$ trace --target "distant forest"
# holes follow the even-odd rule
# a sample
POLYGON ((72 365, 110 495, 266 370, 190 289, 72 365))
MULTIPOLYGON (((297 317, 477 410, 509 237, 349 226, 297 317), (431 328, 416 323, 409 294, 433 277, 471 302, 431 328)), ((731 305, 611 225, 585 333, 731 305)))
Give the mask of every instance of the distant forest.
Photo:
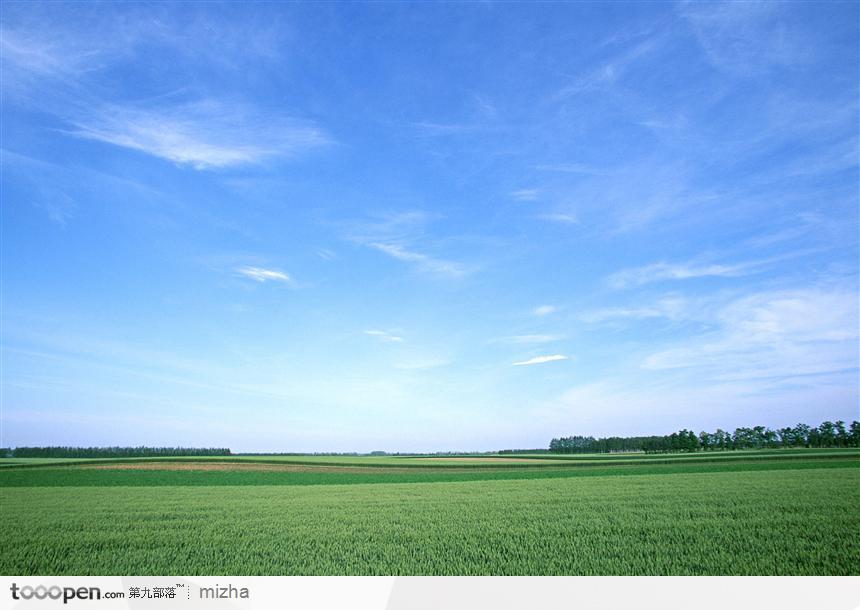
POLYGON ((189 456, 227 456, 232 454, 229 448, 196 448, 174 447, 67 447, 55 446, 53 447, 19 447, 12 449, 0 448, 0 456, 19 458, 99 458, 152 457, 189 456))
POLYGON ((665 436, 619 437, 596 438, 589 436, 574 436, 552 439, 549 448, 549 453, 601 453, 643 451, 647 453, 691 452, 702 451, 800 447, 831 448, 860 446, 860 422, 854 420, 847 429, 845 422, 840 420, 835 422, 826 421, 817 427, 802 424, 775 430, 762 426, 750 428, 738 428, 732 433, 719 429, 714 432, 695 432, 684 429, 665 436))
MULTIPOLYGON (((434 455, 475 455, 529 453, 557 453, 561 454, 631 452, 660 453, 803 447, 822 448, 860 447, 860 422, 854 420, 848 427, 843 420, 834 422, 826 421, 816 427, 800 424, 775 430, 762 426, 736 428, 733 433, 718 429, 714 432, 695 432, 685 429, 663 436, 647 436, 595 438, 591 436, 572 436, 552 439, 548 449, 516 450, 504 450, 493 452, 439 452, 434 455)), ((227 456, 234 455, 229 448, 151 447, 54 447, 32 447, 0 448, 0 458, 110 458, 200 456, 227 456)), ((249 454, 243 455, 330 455, 357 456, 367 453, 313 453, 249 454)), ((425 455, 409 453, 390 453, 375 451, 368 455, 425 455)))

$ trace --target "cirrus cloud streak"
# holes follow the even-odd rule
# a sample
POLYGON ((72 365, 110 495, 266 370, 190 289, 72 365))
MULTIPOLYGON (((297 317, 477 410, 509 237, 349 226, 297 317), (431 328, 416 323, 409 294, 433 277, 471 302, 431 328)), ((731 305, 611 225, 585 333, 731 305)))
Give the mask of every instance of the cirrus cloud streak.
POLYGON ((564 355, 556 354, 554 355, 547 355, 534 357, 523 361, 515 362, 511 365, 516 366, 524 366, 528 365, 541 364, 549 362, 567 360, 570 358, 564 355))

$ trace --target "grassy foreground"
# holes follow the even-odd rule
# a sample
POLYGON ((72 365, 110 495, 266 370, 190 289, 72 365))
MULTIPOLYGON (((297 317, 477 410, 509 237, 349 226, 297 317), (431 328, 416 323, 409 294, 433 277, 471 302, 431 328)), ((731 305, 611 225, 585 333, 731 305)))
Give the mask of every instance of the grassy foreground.
POLYGON ((860 461, 847 455, 841 459, 654 464, 560 468, 551 463, 540 469, 503 470, 480 467, 387 472, 255 471, 92 470, 84 466, 5 469, 0 473, 0 536, 6 543, 0 558, 0 572, 7 574, 606 574, 859 574, 860 566, 860 461))

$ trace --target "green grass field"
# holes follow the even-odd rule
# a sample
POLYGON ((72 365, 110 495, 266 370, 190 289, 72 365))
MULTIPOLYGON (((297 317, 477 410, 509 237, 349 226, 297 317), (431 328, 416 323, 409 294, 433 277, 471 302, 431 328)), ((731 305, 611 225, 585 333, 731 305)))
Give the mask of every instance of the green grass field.
POLYGON ((0 469, 0 535, 5 543, 0 559, 0 572, 13 575, 152 574, 214 575, 246 574, 859 574, 860 562, 860 455, 856 450, 790 451, 674 456, 576 456, 528 461, 426 461, 411 457, 270 457, 79 461, 10 465, 0 469))

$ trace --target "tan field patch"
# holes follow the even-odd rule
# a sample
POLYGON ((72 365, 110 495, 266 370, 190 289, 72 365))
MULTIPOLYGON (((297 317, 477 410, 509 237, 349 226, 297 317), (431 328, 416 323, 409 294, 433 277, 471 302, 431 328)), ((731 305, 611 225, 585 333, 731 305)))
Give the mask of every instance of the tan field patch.
POLYGON ((447 462, 470 463, 530 463, 534 464, 538 463, 553 463, 553 460, 543 460, 528 458, 514 458, 492 457, 428 457, 426 458, 411 458, 416 461, 432 461, 447 462))

